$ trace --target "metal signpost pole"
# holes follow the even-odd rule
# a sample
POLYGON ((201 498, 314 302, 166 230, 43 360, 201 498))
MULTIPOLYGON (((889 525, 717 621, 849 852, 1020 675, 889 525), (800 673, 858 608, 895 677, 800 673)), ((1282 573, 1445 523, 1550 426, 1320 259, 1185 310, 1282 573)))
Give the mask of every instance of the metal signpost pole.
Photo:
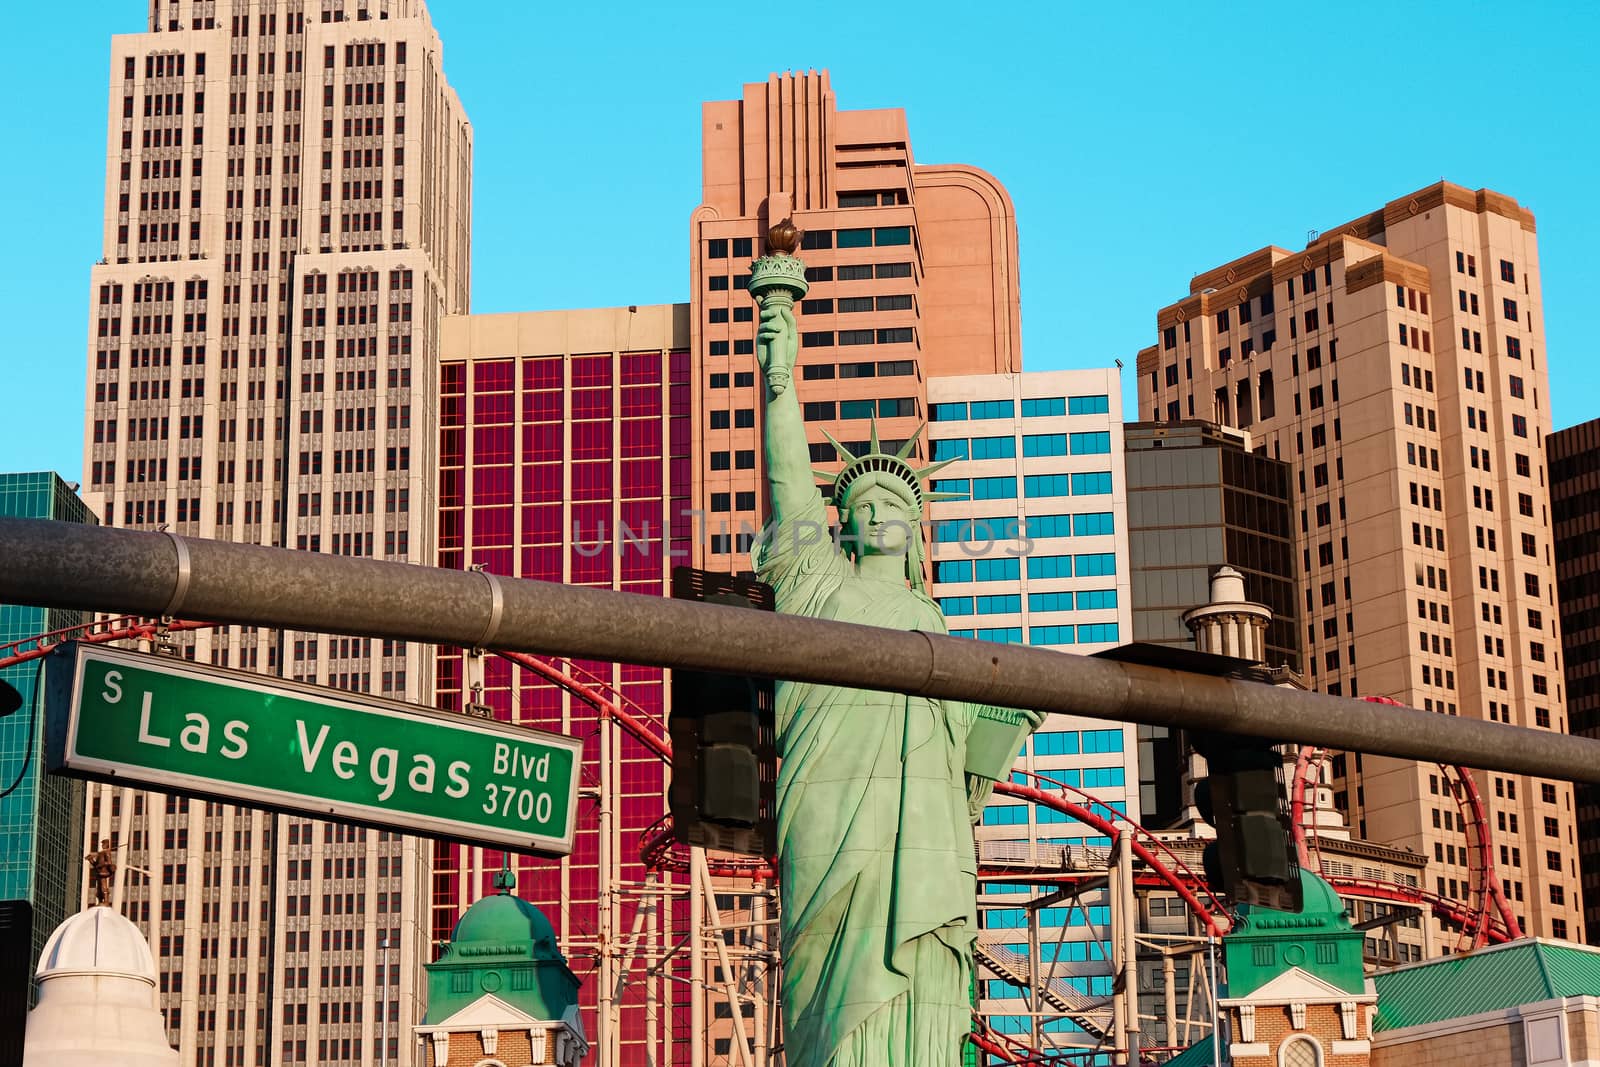
POLYGON ((0 602, 193 619, 555 655, 805 681, 1262 738, 1600 784, 1600 741, 1226 678, 1013 645, 895 630, 467 572, 42 520, 0 518, 0 602))

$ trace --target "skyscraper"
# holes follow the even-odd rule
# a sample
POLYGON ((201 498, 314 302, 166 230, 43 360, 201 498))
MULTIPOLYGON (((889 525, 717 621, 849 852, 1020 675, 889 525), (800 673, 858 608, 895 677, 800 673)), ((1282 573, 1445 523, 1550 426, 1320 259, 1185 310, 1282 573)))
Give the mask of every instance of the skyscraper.
MULTIPOLYGON (((310 9, 288 0, 163 0, 150 4, 147 31, 112 40, 103 259, 92 271, 85 448, 88 504, 110 524, 390 560, 434 561, 435 409, 441 316, 468 309, 472 128, 443 74, 441 44, 421 0, 328 0, 310 9)), ((116 904, 152 933, 171 1034, 188 1064, 406 1063, 428 943, 429 845, 394 835, 107 787, 90 788, 88 835, 127 844, 116 904)), ((432 702, 432 650, 403 644, 229 627, 181 643, 187 657, 425 703, 432 702)))
MULTIPOLYGON (((1132 596, 1132 640, 1193 647, 1193 636, 1183 620, 1185 612, 1208 601, 1212 577, 1221 566, 1231 566, 1243 575, 1247 600, 1272 608, 1265 644, 1267 667, 1300 667, 1299 587, 1294 544, 1291 469, 1287 464, 1253 451, 1248 433, 1187 419, 1176 423, 1130 423, 1124 430, 1128 488, 1128 533, 1132 596)), ((1181 733, 1164 727, 1140 725, 1139 744, 1140 817, 1147 829, 1168 829, 1178 820, 1182 808, 1181 783, 1186 748, 1181 733)))
MULTIPOLYGON (((672 566, 689 564, 696 530, 690 517, 692 364, 687 304, 463 316, 444 320, 440 399, 439 566, 481 566, 490 573, 661 596, 669 593, 672 566)), ((687 929, 689 908, 681 877, 644 868, 639 848, 643 834, 665 814, 669 769, 662 759, 580 698, 504 660, 445 649, 438 662, 437 700, 443 708, 487 707, 495 717, 585 739, 582 801, 572 856, 562 860, 511 857, 525 899, 546 910, 577 977, 584 1028, 602 1063, 664 1063, 686 1060, 688 1004, 687 952, 669 953, 687 929)), ((439 841, 435 847, 431 898, 434 939, 447 940, 464 907, 488 893, 505 857, 498 851, 439 841)), ((586 661, 572 669, 586 683, 658 726, 665 721, 667 699, 662 669, 586 661)))
MULTIPOLYGON (((1192 416, 1247 430, 1295 470, 1296 538, 1305 602, 1307 681, 1326 693, 1388 696, 1422 709, 1556 731, 1567 727, 1560 669, 1544 443, 1549 421, 1541 290, 1534 216, 1504 194, 1437 183, 1319 236, 1301 253, 1269 247, 1194 276, 1188 297, 1158 312, 1159 343, 1138 354, 1140 415, 1172 423, 1192 416)), ((1336 796, 1358 837, 1420 851, 1428 860, 1428 888, 1448 897, 1469 897, 1478 878, 1500 877, 1529 934, 1582 938, 1570 783, 1491 773, 1477 776, 1494 828, 1489 850, 1476 853, 1437 774, 1418 763, 1357 754, 1334 761, 1336 796)))
MULTIPOLYGON (((1120 379, 1117 370, 1103 370, 932 377, 928 384, 931 458, 952 461, 933 478, 931 490, 956 496, 930 505, 932 588, 952 635, 1089 654, 1127 641, 1131 623, 1120 379)), ((1076 789, 1092 796, 1104 818, 1139 817, 1135 726, 1080 716, 1050 715, 1022 748, 1013 777, 1093 807, 1076 789)), ((1034 1029, 1017 979, 1029 973, 1028 903, 1047 892, 1036 886, 995 881, 981 886, 979 1009, 1000 1033, 1024 1034, 1034 1029)), ((1110 899, 1093 890, 1081 899, 1039 909, 1040 973, 1084 1004, 1110 995, 1113 980, 1109 936, 1110 899)), ((1069 855, 1093 864, 1111 841, 1051 808, 997 796, 985 809, 976 831, 980 858, 987 865, 1064 863, 1069 855)), ((1071 1019, 1057 1018, 1042 1024, 1055 1040, 1070 1046, 1082 1031, 1071 1019)))
MULTIPOLYGON (((26 664, 6 669, 0 678, 18 690, 23 699, 22 709, 0 721, 0 901, 26 901, 31 906, 30 961, 35 963, 47 937, 78 906, 82 860, 82 787, 66 779, 41 773, 39 758, 44 730, 43 718, 33 712, 38 664, 26 664)), ((84 523, 98 522, 73 489, 54 472, 0 474, 0 515, 84 523)), ((0 604, 0 645, 85 622, 84 613, 0 604)))
MULTIPOLYGON (((1552 433, 1548 438, 1551 511, 1554 533, 1564 672, 1572 733, 1600 738, 1600 418, 1552 433)), ((1591 944, 1600 943, 1600 794, 1593 786, 1583 786, 1576 789, 1578 849, 1587 934, 1591 944)))
POLYGON ((755 305, 745 290, 751 259, 763 253, 766 228, 790 215, 805 234, 801 251, 811 289, 795 311, 802 337, 797 386, 809 427, 814 461, 823 466, 838 459, 822 431, 849 445, 866 442, 868 418, 876 418, 884 441, 904 442, 926 416, 926 380, 934 376, 1021 370, 1016 220, 1009 196, 995 178, 971 166, 915 164, 903 110, 839 111, 826 71, 778 74, 745 86, 742 100, 706 103, 702 115, 702 203, 690 217, 691 348, 704 365, 695 389, 703 421, 696 429, 696 451, 707 459, 696 475, 695 505, 709 513, 710 541, 704 564, 712 570, 749 571, 748 550, 759 515, 760 400, 755 361, 755 305))

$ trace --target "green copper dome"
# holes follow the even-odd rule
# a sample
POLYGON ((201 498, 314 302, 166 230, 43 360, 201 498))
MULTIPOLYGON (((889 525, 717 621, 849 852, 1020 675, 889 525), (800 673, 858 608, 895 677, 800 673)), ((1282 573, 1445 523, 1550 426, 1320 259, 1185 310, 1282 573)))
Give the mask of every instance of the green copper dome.
POLYGON ((503 893, 481 899, 469 908, 455 927, 449 948, 443 958, 468 957, 480 960, 491 957, 544 960, 562 960, 552 923, 537 907, 513 895, 503 893))
MULTIPOLYGON (((1315 873, 1302 869, 1300 873, 1302 892, 1302 908, 1295 916, 1295 926, 1332 930, 1351 929, 1345 904, 1331 885, 1315 873)), ((1239 906, 1237 910, 1241 920, 1241 931, 1263 923, 1269 926, 1281 928, 1283 914, 1266 908, 1254 908, 1248 904, 1239 906)))
POLYGON ((435 962, 427 964, 429 994, 425 1023, 437 1025, 486 994, 492 995, 537 1019, 559 1021, 577 1002, 578 982, 561 953, 552 924, 539 909, 511 893, 515 877, 506 871, 494 879, 501 892, 476 901, 457 922, 452 939, 435 962))
POLYGON ((1292 968, 1301 968, 1344 990, 1358 994, 1364 990, 1365 978, 1362 957, 1364 934, 1353 928, 1342 900, 1327 882, 1315 873, 1301 869, 1302 911, 1289 913, 1241 904, 1237 909, 1238 923, 1223 940, 1228 996, 1244 996, 1292 968))

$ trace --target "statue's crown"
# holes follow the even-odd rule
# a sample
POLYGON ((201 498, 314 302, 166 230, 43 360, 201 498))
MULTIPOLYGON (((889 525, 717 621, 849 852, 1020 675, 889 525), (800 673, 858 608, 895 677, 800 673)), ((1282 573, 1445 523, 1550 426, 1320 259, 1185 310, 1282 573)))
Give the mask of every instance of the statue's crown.
POLYGON ((922 483, 925 479, 955 460, 942 460, 922 468, 913 467, 908 460, 925 425, 918 427, 896 453, 883 452, 875 419, 871 423, 870 438, 867 450, 859 454, 853 453, 824 430, 824 435, 845 465, 838 473, 817 470, 813 473, 822 481, 831 485, 831 496, 836 506, 845 500, 850 486, 862 476, 871 473, 883 474, 895 478, 906 487, 920 511, 928 501, 961 498, 963 494, 924 491, 922 483))

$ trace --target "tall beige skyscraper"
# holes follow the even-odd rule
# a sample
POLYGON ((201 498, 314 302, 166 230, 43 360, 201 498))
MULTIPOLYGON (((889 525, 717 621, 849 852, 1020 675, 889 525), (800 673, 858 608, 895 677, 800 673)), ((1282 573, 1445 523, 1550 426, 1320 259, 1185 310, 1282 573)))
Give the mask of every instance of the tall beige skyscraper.
MULTIPOLYGON (((111 52, 104 247, 90 290, 85 501, 111 525, 428 564, 435 556, 437 366, 441 316, 468 310, 472 129, 443 72, 441 43, 420 0, 152 0, 146 32, 114 37, 111 52)), ((188 1064, 411 1063, 421 964, 429 957, 430 847, 410 838, 129 790, 91 787, 87 837, 116 839, 123 863, 116 904, 152 935, 170 1033, 188 1064)), ((173 641, 180 656, 431 704, 431 648, 234 627, 173 641)))
MULTIPOLYGON (((1390 697, 1421 709, 1555 731, 1566 731, 1545 449, 1550 417, 1537 239, 1533 215, 1508 196, 1439 182, 1317 237, 1301 253, 1268 247, 1193 277, 1190 296, 1158 312, 1159 343, 1138 354, 1140 418, 1171 421, 1196 417, 1242 428, 1295 471, 1308 681, 1323 692, 1390 697)), ((1361 838, 1416 850, 1427 859, 1427 889, 1468 901, 1496 877, 1529 935, 1583 939, 1572 787, 1568 782, 1478 772, 1491 838, 1482 851, 1438 767, 1348 753, 1333 760, 1335 799, 1361 838)))

